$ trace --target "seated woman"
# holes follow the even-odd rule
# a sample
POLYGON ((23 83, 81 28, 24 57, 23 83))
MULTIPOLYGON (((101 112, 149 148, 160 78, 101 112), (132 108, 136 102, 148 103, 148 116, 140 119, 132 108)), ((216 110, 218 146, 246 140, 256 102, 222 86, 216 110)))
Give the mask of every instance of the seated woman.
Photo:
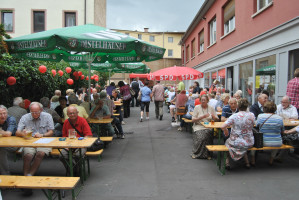
POLYGON ((193 148, 191 156, 194 159, 200 158, 205 159, 211 159, 211 155, 210 157, 209 152, 205 146, 213 144, 213 129, 206 128, 200 123, 203 122, 210 122, 211 120, 218 121, 219 119, 217 115, 216 114, 215 109, 208 105, 209 100, 207 95, 202 95, 201 100, 201 104, 196 106, 194 110, 192 118, 192 122, 194 123, 193 128, 194 131, 193 136, 193 148))
MULTIPOLYGON (((187 91, 183 90, 178 94, 176 96, 171 102, 175 102, 175 107, 176 109, 180 107, 185 107, 188 100, 188 97, 186 96, 186 92, 187 91)), ((177 121, 177 114, 173 112, 173 110, 171 111, 172 117, 172 121, 177 121), (173 116, 174 113, 174 118, 173 116)))
POLYGON ((228 105, 228 102, 230 98, 230 95, 227 93, 223 93, 221 96, 221 97, 217 104, 216 103, 216 108, 215 108, 217 112, 222 112, 222 108, 227 105, 228 105))
MULTIPOLYGON (((194 111, 195 104, 194 104, 196 96, 198 95, 194 94, 191 96, 191 100, 188 100, 186 104, 187 109, 187 113, 181 117, 184 118, 191 120, 192 119, 192 115, 189 113, 194 111)), ((178 131, 182 131, 184 126, 185 126, 185 122, 182 118, 180 122, 180 128, 179 126, 178 131)))
MULTIPOLYGON (((225 145, 229 149, 229 153, 231 158, 236 161, 244 157, 245 162, 247 168, 251 168, 248 160, 247 149, 252 147, 254 143, 254 139, 252 129, 254 125, 255 121, 255 116, 251 112, 247 112, 248 103, 247 99, 242 98, 238 102, 238 106, 239 112, 232 115, 225 121, 221 128, 226 136, 230 135, 229 134, 227 127, 231 127, 230 137, 226 140, 225 145)), ((226 168, 230 170, 230 165, 227 157, 226 164, 226 168)))
MULTIPOLYGON (((275 112, 277 108, 274 102, 271 101, 267 101, 264 105, 263 109, 264 113, 258 115, 257 119, 256 126, 259 127, 259 131, 263 133, 263 146, 268 147, 280 147, 282 144, 282 140, 281 135, 284 131, 284 129, 283 118, 276 114, 275 113, 275 112)), ((271 156, 269 162, 271 166, 275 157, 278 151, 279 150, 271 150, 271 156)), ((251 162, 254 166, 255 164, 255 151, 251 151, 251 162)))

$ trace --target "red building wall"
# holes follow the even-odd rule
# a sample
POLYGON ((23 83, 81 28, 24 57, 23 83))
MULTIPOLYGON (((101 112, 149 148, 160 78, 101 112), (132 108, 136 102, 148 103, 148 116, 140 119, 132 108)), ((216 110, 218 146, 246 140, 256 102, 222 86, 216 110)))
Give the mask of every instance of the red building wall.
MULTIPOLYGON (((235 0, 235 30, 222 39, 220 39, 223 35, 223 6, 229 1, 225 0, 217 0, 211 7, 204 16, 207 20, 201 20, 196 27, 182 45, 182 53, 184 49, 184 44, 189 46, 189 61, 185 62, 187 67, 192 67, 221 53, 248 40, 284 23, 298 16, 299 16, 299 0, 273 0, 273 4, 263 11, 254 17, 252 17, 256 12, 256 0, 235 0), (217 35, 215 44, 208 48, 209 44, 209 23, 216 15, 216 33, 217 35), (198 34, 204 27, 204 52, 198 55, 198 34), (195 37, 196 51, 195 57, 191 59, 191 42, 195 37)), ((185 63, 183 59, 181 63, 185 63)))

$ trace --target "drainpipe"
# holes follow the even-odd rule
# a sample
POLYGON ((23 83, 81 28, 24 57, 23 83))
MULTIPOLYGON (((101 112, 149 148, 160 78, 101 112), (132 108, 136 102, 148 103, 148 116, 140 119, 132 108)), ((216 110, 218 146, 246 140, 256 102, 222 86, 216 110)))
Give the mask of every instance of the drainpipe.
POLYGON ((86 17, 87 11, 86 13, 87 6, 87 2, 86 1, 88 0, 84 0, 84 24, 86 24, 86 19, 87 15, 86 17))

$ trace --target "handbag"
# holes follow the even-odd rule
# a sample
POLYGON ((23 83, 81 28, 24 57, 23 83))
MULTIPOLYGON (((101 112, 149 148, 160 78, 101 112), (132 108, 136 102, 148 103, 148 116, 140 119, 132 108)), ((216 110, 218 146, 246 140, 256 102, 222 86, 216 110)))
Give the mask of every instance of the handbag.
MULTIPOLYGON (((87 148, 87 151, 93 151, 91 152, 97 151, 103 149, 104 149, 104 142, 98 137, 96 141, 90 146, 92 147, 87 148)), ((84 137, 84 135, 76 129, 74 125, 71 123, 69 119, 68 120, 70 124, 76 131, 81 137, 84 137)))
MULTIPOLYGON (((255 129, 253 129, 254 141, 254 147, 259 148, 263 148, 263 133, 259 131, 258 131, 255 129)), ((264 124, 273 114, 271 114, 263 123, 259 128, 260 130, 264 124)))
POLYGON ((141 101, 142 94, 141 89, 138 94, 137 100, 140 101, 141 101))
POLYGON ((186 114, 186 107, 185 106, 181 106, 177 108, 176 107, 176 112, 178 115, 182 115, 186 114))
POLYGON ((132 88, 130 88, 130 92, 131 96, 135 96, 136 93, 135 92, 132 88))

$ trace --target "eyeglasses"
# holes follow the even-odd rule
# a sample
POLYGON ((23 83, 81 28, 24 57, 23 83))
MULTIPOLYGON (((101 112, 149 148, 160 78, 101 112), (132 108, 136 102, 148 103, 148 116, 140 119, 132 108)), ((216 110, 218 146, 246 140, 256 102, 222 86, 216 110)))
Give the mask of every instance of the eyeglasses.
POLYGON ((32 114, 40 114, 40 111, 36 111, 38 112, 29 112, 32 114))

